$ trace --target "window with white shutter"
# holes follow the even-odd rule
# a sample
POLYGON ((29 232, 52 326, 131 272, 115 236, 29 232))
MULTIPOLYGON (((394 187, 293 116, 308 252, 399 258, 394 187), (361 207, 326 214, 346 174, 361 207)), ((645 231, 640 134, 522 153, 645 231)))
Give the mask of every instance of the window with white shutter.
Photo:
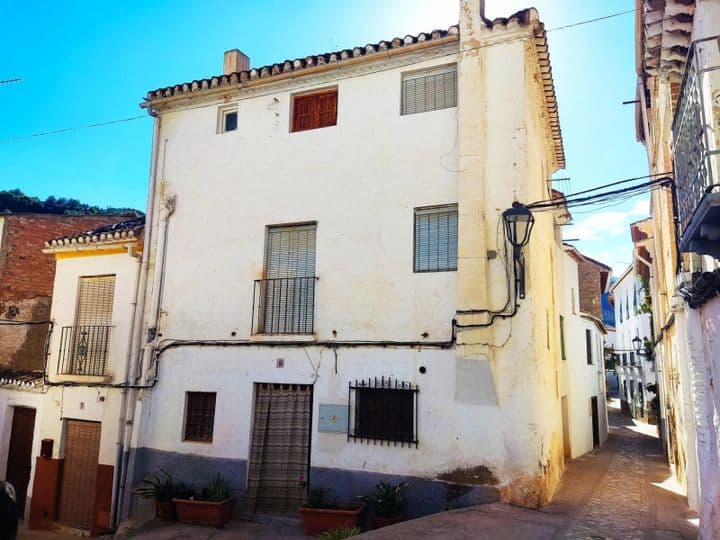
POLYGON ((269 227, 267 232, 265 261, 266 279, 261 280, 260 287, 261 312, 258 318, 260 333, 312 333, 314 316, 315 255, 316 229, 315 223, 305 225, 269 227))
POLYGON ((414 272, 452 271, 457 269, 458 218, 457 205, 447 205, 435 207, 415 209, 415 235, 414 272))
POLYGON ((457 106, 457 65, 451 65, 408 73, 402 74, 401 93, 401 115, 406 115, 442 109, 457 106))

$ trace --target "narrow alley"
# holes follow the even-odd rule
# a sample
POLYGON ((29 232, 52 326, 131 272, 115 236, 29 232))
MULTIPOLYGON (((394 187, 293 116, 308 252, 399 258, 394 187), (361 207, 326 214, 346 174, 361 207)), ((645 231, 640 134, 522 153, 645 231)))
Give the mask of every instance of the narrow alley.
POLYGON ((511 507, 498 503, 433 515, 390 528, 367 533, 364 537, 378 539, 431 538, 456 539, 466 538, 485 539, 610 539, 635 540, 697 538, 697 515, 688 509, 680 488, 673 480, 663 456, 655 426, 634 421, 620 414, 618 399, 610 401, 609 414, 611 432, 606 444, 568 464, 561 486, 551 504, 537 511, 511 507))

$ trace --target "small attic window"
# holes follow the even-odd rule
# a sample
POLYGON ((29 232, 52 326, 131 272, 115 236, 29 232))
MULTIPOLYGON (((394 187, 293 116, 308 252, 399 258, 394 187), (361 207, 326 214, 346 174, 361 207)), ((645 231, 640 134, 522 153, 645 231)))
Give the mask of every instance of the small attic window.
POLYGON ((234 131, 236 131, 238 127, 238 116, 237 107, 231 107, 219 108, 217 132, 219 134, 234 131))

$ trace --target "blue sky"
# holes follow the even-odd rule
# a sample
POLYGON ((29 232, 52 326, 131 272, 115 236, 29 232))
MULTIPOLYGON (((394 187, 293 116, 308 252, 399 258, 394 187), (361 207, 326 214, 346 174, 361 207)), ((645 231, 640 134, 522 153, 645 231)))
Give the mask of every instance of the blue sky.
MULTIPOLYGON (((6 140, 14 137, 142 115, 138 105, 147 90, 222 72, 222 51, 237 47, 249 55, 254 66, 443 27, 458 22, 458 0, 366 0, 362 2, 340 2, 336 0, 214 1, 164 0, 119 2, 0 0, 0 79, 22 77, 22 83, 0 86, 0 189, 19 188, 42 199, 49 195, 71 197, 97 205, 145 207, 152 121, 148 118, 107 126, 21 140, 6 140)), ((621 101, 635 99, 634 15, 628 14, 603 21, 549 33, 550 49, 568 165, 555 176, 571 178, 570 191, 577 191, 623 178, 648 174, 644 148, 635 141, 633 106, 623 106, 621 101)), ((612 266, 617 276, 631 260, 628 224, 647 215, 647 195, 590 214, 574 213, 575 225, 566 229, 566 238, 580 238, 577 247, 612 266)), ((534 3, 548 29, 635 8, 633 0, 586 2, 576 0, 538 0, 534 3)), ((523 0, 487 0, 489 17, 505 16, 528 6, 523 0)))

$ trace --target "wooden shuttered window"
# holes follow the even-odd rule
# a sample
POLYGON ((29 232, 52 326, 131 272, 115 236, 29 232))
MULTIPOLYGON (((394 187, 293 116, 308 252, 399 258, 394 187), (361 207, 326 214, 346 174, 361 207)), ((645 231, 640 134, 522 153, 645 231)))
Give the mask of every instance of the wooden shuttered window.
POLYGON ((292 132, 301 131, 337 125, 337 111, 338 95, 337 88, 329 91, 307 95, 295 96, 293 100, 293 113, 292 132))
POLYGON ((402 75, 401 92, 401 114, 406 115, 442 109, 457 106, 457 68, 455 64, 406 74, 402 75))
POLYGON ((415 238, 414 271, 419 272, 450 271, 457 269, 458 218, 457 211, 457 205, 449 205, 439 207, 415 209, 415 238))
POLYGON ((76 326, 99 325, 112 325, 112 320, 113 304, 115 284, 115 275, 105 276, 81 277, 79 281, 78 292, 78 299, 76 315, 76 326))
POLYGON ((187 392, 186 416, 184 440, 190 441, 207 442, 211 442, 213 437, 216 396, 214 392, 187 392))

